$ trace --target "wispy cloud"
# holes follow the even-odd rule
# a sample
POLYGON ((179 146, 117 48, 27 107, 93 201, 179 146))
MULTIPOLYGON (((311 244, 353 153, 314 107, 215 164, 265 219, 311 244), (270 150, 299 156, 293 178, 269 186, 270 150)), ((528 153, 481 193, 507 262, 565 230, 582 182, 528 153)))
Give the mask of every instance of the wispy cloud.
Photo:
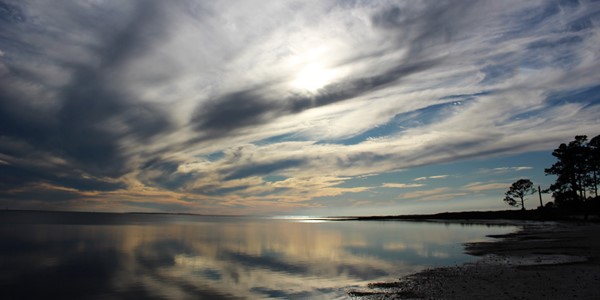
POLYGON ((515 172, 531 170, 534 168, 530 166, 517 166, 515 167, 499 167, 488 169, 482 169, 478 172, 483 173, 494 173, 499 174, 504 173, 515 172))
POLYGON ((475 192, 480 192, 484 191, 493 190, 508 189, 511 185, 507 183, 488 183, 476 182, 464 186, 463 188, 468 191, 475 192))
POLYGON ((401 189, 408 188, 412 188, 421 187, 425 185, 423 184, 416 184, 394 183, 384 183, 382 186, 382 187, 387 188, 397 188, 401 189))
POLYGON ((445 187, 441 188, 437 188, 433 189, 416 191, 402 194, 402 198, 406 199, 419 198, 429 197, 431 196, 444 194, 449 191, 449 188, 445 187))
POLYGON ((501 171, 499 172, 508 171, 519 171, 528 170, 532 169, 532 167, 522 166, 518 167, 503 167, 491 169, 494 171, 501 171))
POLYGON ((428 190, 424 190, 407 193, 400 195, 401 199, 414 199, 418 201, 444 201, 452 199, 461 197, 467 195, 467 193, 463 192, 452 191, 450 188, 444 187, 440 187, 442 188, 437 188, 428 190))
MULTIPOLYGON (((312 199, 373 191, 360 185, 350 185, 351 179, 421 166, 551 149, 578 134, 597 135, 600 110, 600 75, 598 15, 600 4, 591 0, 568 3, 549 1, 406 2, 342 3, 323 1, 269 1, 259 4, 246 1, 209 2, 192 0, 107 2, 29 2, 0 0, 0 180, 0 201, 13 204, 22 198, 42 200, 42 194, 51 189, 68 202, 47 202, 57 207, 79 203, 81 207, 110 194, 127 195, 127 204, 149 192, 168 194, 173 206, 202 211, 222 211, 223 207, 265 208, 271 205, 321 205, 312 199)), ((138 207, 159 210, 170 206, 149 196, 138 207)), ((417 188, 417 184, 393 184, 386 181, 368 184, 387 188, 417 188)), ((492 173, 532 170, 530 166, 493 168, 492 173)), ((128 205, 106 202, 102 202, 107 210, 128 205)), ((444 179, 449 175, 434 175, 414 180, 444 179)))
POLYGON ((414 181, 424 181, 430 179, 441 179, 446 178, 450 175, 432 175, 434 176, 421 177, 415 178, 414 181))

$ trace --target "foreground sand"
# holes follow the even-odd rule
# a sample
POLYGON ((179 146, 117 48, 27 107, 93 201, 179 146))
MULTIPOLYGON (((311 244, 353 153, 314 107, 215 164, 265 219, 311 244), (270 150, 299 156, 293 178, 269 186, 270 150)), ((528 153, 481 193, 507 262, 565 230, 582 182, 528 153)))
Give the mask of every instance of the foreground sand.
POLYGON ((482 257, 477 262, 460 266, 431 269, 402 278, 398 282, 370 284, 368 289, 353 292, 349 294, 359 299, 534 299, 600 299, 600 224, 564 223, 526 223, 520 232, 497 237, 498 241, 465 245, 467 252, 482 257))

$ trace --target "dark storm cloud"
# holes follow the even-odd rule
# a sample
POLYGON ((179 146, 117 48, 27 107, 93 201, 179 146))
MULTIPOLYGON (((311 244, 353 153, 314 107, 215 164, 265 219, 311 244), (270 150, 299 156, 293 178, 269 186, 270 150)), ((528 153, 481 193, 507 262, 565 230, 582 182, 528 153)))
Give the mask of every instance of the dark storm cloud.
MULTIPOLYGON (((64 148, 69 142, 54 118, 29 106, 27 102, 17 97, 7 97, 6 93, 0 92, 0 153, 14 159, 0 166, 0 187, 4 190, 38 182, 50 183, 81 190, 96 190, 109 191, 123 188, 124 184, 111 182, 100 179, 82 178, 80 169, 85 169, 81 166, 76 166, 71 170, 66 170, 62 167, 54 166, 42 162, 52 156, 64 156, 68 149, 64 148)), ((94 138, 93 135, 86 138, 94 138)))
POLYGON ((133 13, 129 18, 125 26, 115 32, 111 31, 104 33, 106 34, 104 47, 99 50, 104 66, 107 70, 112 67, 117 67, 127 63, 137 56, 142 55, 152 47, 155 43, 159 43, 161 38, 165 35, 164 29, 166 20, 164 19, 163 8, 161 1, 155 0, 149 1, 138 1, 133 13))
MULTIPOLYGON (((0 83, 0 136, 10 137, 30 143, 34 143, 44 145, 43 148, 47 148, 51 141, 51 136, 56 136, 56 132, 52 129, 56 124, 53 118, 31 106, 29 102, 17 95, 12 95, 8 93, 10 86, 0 83)), ((3 151, 11 151, 4 144, 3 151)))
POLYGON ((84 178, 76 174, 68 174, 57 168, 55 169, 47 168, 5 165, 0 165, 0 189, 8 189, 16 187, 21 187, 29 184, 42 182, 43 183, 50 183, 59 184, 64 187, 76 189, 80 191, 112 191, 125 188, 123 183, 91 178, 84 178))
POLYGON ((251 90, 246 90, 228 94, 200 107, 194 116, 195 128, 200 131, 210 134, 216 134, 225 133, 237 129, 262 123, 268 121, 266 117, 268 113, 275 111, 280 110, 276 103, 270 103, 259 94, 251 90))
MULTIPOLYGON (((64 58, 54 59, 44 50, 52 31, 41 27, 33 32, 44 33, 41 37, 21 32, 36 25, 23 23, 27 18, 19 6, 0 3, 0 22, 11 22, 6 28, 0 30, 3 46, 8 44, 10 52, 2 58, 8 71, 0 85, 0 136, 3 140, 0 152, 15 159, 8 158, 8 166, 0 166, 4 190, 14 186, 43 182, 84 191, 89 190, 109 191, 124 188, 124 184, 98 179, 82 179, 81 175, 118 178, 131 170, 128 155, 124 153, 121 143, 126 139, 145 143, 171 128, 170 122, 163 108, 158 105, 140 102, 134 95, 118 87, 113 78, 131 59, 143 54, 154 43, 158 42, 164 25, 159 1, 143 1, 138 3, 127 22, 110 22, 106 24, 99 20, 111 21, 112 15, 99 15, 106 12, 76 10, 72 7, 65 8, 72 12, 64 23, 75 22, 78 27, 71 30, 83 30, 98 42, 93 47, 83 46, 98 59, 99 64, 77 63, 64 58), (71 81, 55 89, 51 79, 27 65, 27 59, 38 52, 39 68, 56 68, 68 71, 71 75, 71 81), (32 95, 23 95, 19 89, 28 84, 34 87, 41 87, 58 95, 57 100, 31 99, 32 95), (41 160, 45 157, 56 157, 66 160, 71 169, 22 163, 24 161, 41 160), (40 38, 28 40, 26 36, 40 38), (47 105, 38 105, 46 101, 47 105)), ((65 32, 51 46, 69 39, 69 32, 65 32)))
POLYGON ((128 170, 127 157, 121 152, 119 143, 123 137, 134 138, 143 142, 162 132, 166 131, 169 127, 169 121, 159 108, 147 104, 131 103, 125 94, 112 90, 103 84, 102 77, 98 78, 98 73, 87 71, 79 72, 79 79, 65 90, 65 101, 58 114, 60 138, 64 144, 65 154, 86 169, 96 175, 116 177, 125 174, 128 170), (119 120, 127 127, 126 132, 117 131, 108 123, 111 119, 119 120))
POLYGON ((158 28, 162 24, 158 12, 160 8, 156 1, 140 3, 128 24, 114 35, 106 37, 106 42, 98 52, 102 63, 100 67, 91 69, 85 66, 75 72, 76 80, 63 90, 64 102, 58 114, 60 131, 64 137, 66 154, 95 174, 114 177, 122 175, 128 171, 127 159, 120 151, 118 143, 124 133, 115 131, 110 124, 101 124, 112 118, 123 121, 128 128, 125 134, 132 135, 139 140, 144 141, 168 129, 169 121, 159 109, 150 105, 132 101, 127 93, 113 89, 106 80, 123 64, 136 55, 141 55, 146 48, 158 40, 147 35, 147 31, 158 28))

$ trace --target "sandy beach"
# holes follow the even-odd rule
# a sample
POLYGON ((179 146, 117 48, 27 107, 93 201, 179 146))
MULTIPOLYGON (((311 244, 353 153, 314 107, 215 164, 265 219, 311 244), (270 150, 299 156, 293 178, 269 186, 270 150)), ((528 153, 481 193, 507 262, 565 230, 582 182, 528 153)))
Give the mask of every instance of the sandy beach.
POLYGON ((481 257, 476 262, 458 266, 430 269, 402 278, 395 282, 373 283, 364 289, 351 292, 350 295, 359 299, 548 299, 600 299, 600 223, 554 222, 525 222, 519 232, 501 236, 494 236, 495 240, 488 242, 474 243, 465 245, 467 252, 481 257))

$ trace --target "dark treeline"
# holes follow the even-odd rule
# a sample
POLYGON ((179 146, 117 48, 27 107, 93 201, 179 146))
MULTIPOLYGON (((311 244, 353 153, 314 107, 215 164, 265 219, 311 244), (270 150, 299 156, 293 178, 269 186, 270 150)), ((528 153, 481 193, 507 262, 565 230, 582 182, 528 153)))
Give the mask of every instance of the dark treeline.
POLYGON ((598 197, 598 184, 600 180, 600 134, 588 141, 587 136, 578 134, 575 139, 567 144, 563 143, 551 153, 557 160, 551 167, 544 170, 546 175, 555 175, 557 179, 549 188, 544 190, 536 189, 533 183, 528 179, 520 179, 512 184, 505 194, 504 201, 511 206, 520 207, 525 212, 525 197, 539 192, 540 204, 539 208, 555 215, 583 214, 587 216, 591 214, 600 214, 600 197, 598 197), (551 192, 554 200, 543 205, 541 194, 551 192))
POLYGON ((579 211, 585 213, 596 213, 600 212, 600 199, 598 196, 598 186, 600 178, 600 134, 588 141, 587 136, 583 135, 579 135, 572 141, 567 144, 563 143, 558 148, 554 150, 552 154, 558 160, 549 168, 545 169, 545 175, 557 175, 556 182, 550 186, 547 191, 552 192, 554 203, 547 204, 548 207, 553 207, 557 209, 572 211, 579 211))

